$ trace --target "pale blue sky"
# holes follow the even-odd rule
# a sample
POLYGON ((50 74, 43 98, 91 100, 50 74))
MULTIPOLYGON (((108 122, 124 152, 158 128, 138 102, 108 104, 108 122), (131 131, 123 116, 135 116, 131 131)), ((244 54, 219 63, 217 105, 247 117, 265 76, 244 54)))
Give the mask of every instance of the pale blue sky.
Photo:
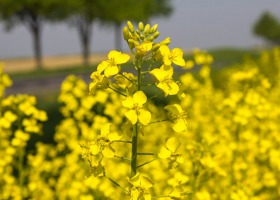
MULTIPOLYGON (((263 41, 252 34, 252 25, 265 10, 269 11, 280 19, 280 0, 201 0, 173 0, 174 11, 171 17, 167 18, 152 19, 151 24, 158 23, 161 34, 160 39, 169 36, 172 42, 171 46, 186 49, 199 48, 206 49, 220 47, 235 47, 248 48, 263 44, 263 41)), ((76 54, 80 52, 80 43, 75 29, 70 27, 66 24, 46 24, 43 30, 43 39, 42 43, 44 55, 69 54, 76 54)), ((27 57, 32 56, 32 47, 31 36, 25 27, 19 26, 8 33, 4 31, 3 24, 0 24, 0 58, 15 57, 27 57)), ((103 27, 95 23, 93 31, 93 39, 91 43, 91 52, 105 52, 114 49, 114 40, 113 29, 108 27, 103 27)))

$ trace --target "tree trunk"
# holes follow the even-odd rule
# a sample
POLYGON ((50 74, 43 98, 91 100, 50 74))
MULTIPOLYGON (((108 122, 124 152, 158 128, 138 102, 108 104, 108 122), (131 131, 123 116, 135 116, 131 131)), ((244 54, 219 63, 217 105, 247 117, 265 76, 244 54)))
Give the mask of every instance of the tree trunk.
POLYGON ((121 44, 122 40, 121 36, 122 38, 121 31, 122 33, 121 27, 121 23, 117 22, 114 23, 115 29, 115 49, 119 51, 123 50, 122 49, 122 45, 121 44))
POLYGON ((83 34, 81 37, 82 47, 82 51, 84 66, 87 67, 89 66, 89 57, 90 53, 89 48, 89 37, 91 37, 87 34, 83 34))
POLYGON ((39 24, 38 24, 34 26, 32 26, 31 30, 33 41, 33 48, 35 59, 37 69, 42 69, 42 59, 41 42, 41 29, 39 24))
POLYGON ((84 66, 87 67, 89 66, 90 50, 90 45, 92 30, 92 24, 93 24, 92 20, 86 17, 87 16, 76 16, 74 19, 74 23, 77 27, 79 36, 81 41, 82 54, 84 66))

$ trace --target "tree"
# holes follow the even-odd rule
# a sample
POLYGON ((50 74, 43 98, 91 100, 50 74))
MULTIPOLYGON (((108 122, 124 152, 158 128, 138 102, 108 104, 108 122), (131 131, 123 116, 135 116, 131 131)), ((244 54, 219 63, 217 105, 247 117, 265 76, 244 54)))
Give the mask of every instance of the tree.
POLYGON ((69 0, 67 1, 63 1, 61 2, 62 6, 66 11, 63 15, 62 13, 63 18, 69 21, 70 21, 71 26, 72 25, 77 29, 81 44, 84 64, 84 66, 88 66, 89 64, 90 48, 90 44, 92 37, 93 23, 99 14, 102 12, 99 7, 99 1, 101 0, 69 0))
POLYGON ((254 25, 253 30, 254 34, 272 43, 273 44, 279 45, 280 43, 280 23, 277 18, 268 12, 264 12, 256 22, 254 25))
POLYGON ((150 20, 151 17, 160 16, 169 16, 172 12, 172 7, 169 0, 140 0, 142 1, 136 0, 110 0, 110 4, 106 1, 100 1, 100 7, 103 12, 98 15, 102 22, 107 23, 113 23, 115 28, 115 48, 121 51, 121 26, 122 22, 127 20, 134 21, 142 21, 146 22, 150 20))
POLYGON ((22 0, 18 1, 10 0, 0 0, 0 19, 4 21, 8 30, 12 28, 17 24, 22 24, 27 27, 30 32, 32 36, 33 42, 33 48, 36 64, 38 69, 42 68, 42 59, 41 40, 42 30, 44 21, 48 18, 52 18, 51 16, 55 10, 55 0, 22 0))

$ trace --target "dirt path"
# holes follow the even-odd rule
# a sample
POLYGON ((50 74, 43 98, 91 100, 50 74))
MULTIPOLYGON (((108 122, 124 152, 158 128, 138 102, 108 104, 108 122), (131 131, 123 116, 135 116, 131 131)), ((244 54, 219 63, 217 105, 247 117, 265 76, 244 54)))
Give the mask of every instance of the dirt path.
MULTIPOLYGON (((81 65, 83 62, 82 57, 79 55, 67 55, 63 56, 54 56, 44 57, 43 60, 43 64, 44 68, 48 69, 61 68, 66 68, 70 66, 81 65)), ((0 62, 4 62, 5 65, 3 70, 8 73, 13 72, 19 72, 35 70, 36 68, 35 63, 33 58, 18 58, 16 59, 0 59, 0 62)), ((107 58, 107 54, 103 54, 99 53, 101 54, 95 54, 91 55, 90 59, 90 63, 95 64, 97 64, 103 60, 107 58)))

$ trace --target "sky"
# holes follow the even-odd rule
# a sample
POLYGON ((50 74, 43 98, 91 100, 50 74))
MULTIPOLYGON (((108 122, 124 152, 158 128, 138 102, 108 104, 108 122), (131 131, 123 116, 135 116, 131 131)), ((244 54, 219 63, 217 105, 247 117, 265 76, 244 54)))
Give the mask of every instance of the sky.
MULTIPOLYGON (((253 48, 264 44, 263 40, 255 36, 252 32, 252 26, 258 18, 264 11, 268 11, 280 19, 280 0, 210 0, 171 0, 174 8, 173 13, 169 18, 155 18, 151 20, 151 25, 156 23, 159 25, 158 29, 161 33, 159 40, 167 37, 171 37, 171 48, 178 47, 186 50, 196 48, 206 49, 225 47, 248 48, 253 48)), ((80 44, 77 32, 75 28, 66 23, 57 23, 55 24, 45 24, 42 37, 42 47, 43 55, 49 56, 58 55, 78 54, 81 50, 80 44)), ((2 23, 0 23, 0 58, 6 58, 29 57, 33 55, 31 36, 25 26, 16 26, 13 30, 6 32, 2 23)), ((94 23, 91 45, 91 53, 102 52, 106 52, 114 49, 114 36, 112 27, 104 26, 98 23, 94 23)), ((122 46, 125 47, 124 41, 122 46)))

